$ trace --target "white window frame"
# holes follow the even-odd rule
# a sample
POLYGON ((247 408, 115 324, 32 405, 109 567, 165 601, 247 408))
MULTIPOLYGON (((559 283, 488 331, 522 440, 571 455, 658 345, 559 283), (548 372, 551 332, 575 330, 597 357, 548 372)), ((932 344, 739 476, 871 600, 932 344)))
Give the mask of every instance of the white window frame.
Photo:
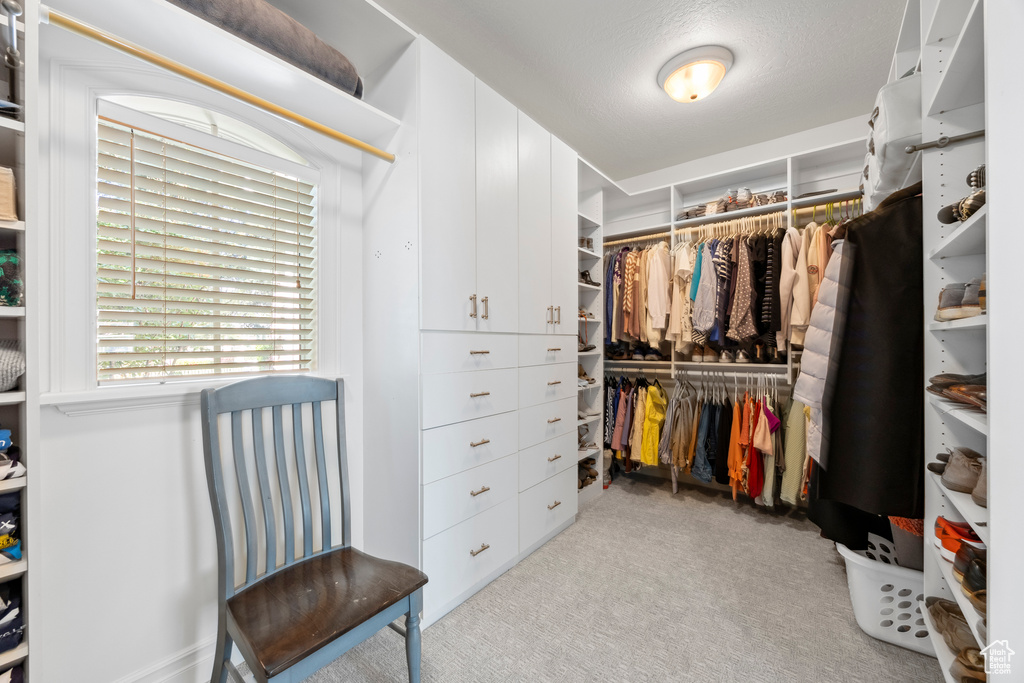
POLYGON ((362 159, 359 152, 232 99, 162 71, 125 58, 111 63, 109 51, 95 45, 96 55, 84 54, 78 51, 52 58, 50 70, 43 69, 40 91, 41 130, 45 132, 39 166, 43 193, 35 248, 49 256, 37 281, 42 285, 30 296, 47 302, 40 324, 42 361, 39 368, 41 404, 55 405, 69 415, 154 406, 196 403, 200 389, 227 384, 240 378, 225 376, 125 385, 100 386, 97 381, 95 279, 96 257, 96 116, 102 111, 110 117, 160 133, 173 125, 175 137, 220 151, 228 144, 235 155, 236 145, 103 100, 107 96, 132 95, 180 100, 232 117, 276 137, 310 163, 308 168, 251 148, 244 153, 250 159, 272 160, 274 166, 304 178, 317 177, 318 253, 316 370, 315 376, 361 378, 362 259, 362 159))

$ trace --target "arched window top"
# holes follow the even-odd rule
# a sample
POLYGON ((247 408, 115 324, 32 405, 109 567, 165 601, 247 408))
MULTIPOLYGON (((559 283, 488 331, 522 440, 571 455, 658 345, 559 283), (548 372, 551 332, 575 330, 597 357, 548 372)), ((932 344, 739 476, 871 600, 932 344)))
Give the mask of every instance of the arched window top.
POLYGON ((308 165, 308 161, 294 150, 276 138, 236 118, 189 103, 161 98, 135 95, 109 95, 102 98, 118 105, 173 123, 177 124, 299 164, 308 165))

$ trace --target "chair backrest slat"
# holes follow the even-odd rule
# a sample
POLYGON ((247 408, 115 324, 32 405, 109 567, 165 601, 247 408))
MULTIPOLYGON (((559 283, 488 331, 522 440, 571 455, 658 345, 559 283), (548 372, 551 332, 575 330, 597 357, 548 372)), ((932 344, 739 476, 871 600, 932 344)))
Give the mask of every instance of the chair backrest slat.
POLYGON ((221 604, 238 591, 295 562, 313 556, 314 542, 310 466, 316 467, 316 485, 319 496, 322 551, 333 549, 331 492, 335 492, 334 504, 341 506, 341 547, 351 547, 350 497, 347 478, 344 382, 297 376, 269 376, 237 382, 226 387, 202 391, 202 423, 207 477, 218 543, 219 569, 218 582, 221 604), (322 403, 335 400, 337 424, 338 489, 328 473, 327 439, 322 403), (236 561, 233 535, 241 526, 245 534, 245 583, 241 586, 233 585, 236 561), (260 529, 266 534, 266 570, 258 576, 260 529), (223 413, 230 413, 230 446, 225 432, 217 426, 223 413), (227 496, 232 477, 237 481, 238 501, 227 496), (302 520, 302 550, 295 551, 300 513, 302 520), (305 429, 312 433, 312 453, 307 453, 305 429), (312 425, 303 416, 305 403, 311 405, 312 425), (280 535, 285 547, 282 565, 278 566, 280 535), (265 434, 268 407, 274 435, 265 434), (246 411, 251 414, 251 438, 244 425, 246 411), (261 526, 255 509, 258 494, 263 516, 261 526), (284 411, 291 407, 291 425, 285 424, 284 411), (294 445, 294 461, 286 454, 286 445, 294 445), (254 466, 256 483, 251 482, 249 468, 254 466), (276 467, 277 485, 271 481, 276 467), (242 524, 236 519, 241 506, 242 524), (234 469, 234 477, 226 468, 234 469))
POLYGON ((331 522, 328 484, 326 467, 321 409, 321 402, 317 401, 312 404, 314 446, 318 478, 321 513, 321 529, 324 548, 330 547, 331 538, 331 522))
POLYGON ((337 424, 337 453, 338 457, 342 519, 342 547, 348 547, 351 543, 350 502, 348 482, 349 482, 347 466, 347 439, 345 413, 344 383, 340 379, 337 384, 336 416, 337 424))
POLYGON ((264 523, 266 544, 266 572, 272 572, 276 567, 277 538, 275 518, 264 443, 263 424, 263 408, 257 408, 251 411, 252 419, 254 454, 255 465, 257 469, 264 523))
POLYGON ((289 480, 287 469, 284 444, 283 413, 282 406, 272 406, 275 453, 278 471, 278 476, 283 512, 283 524, 285 539, 285 566, 293 563, 295 558, 294 551, 294 525, 289 480))
POLYGON ((246 584, 256 578, 256 549, 257 545, 255 523, 255 516, 242 439, 241 411, 236 410, 231 413, 232 446, 235 462, 236 478, 243 511, 244 524, 246 543, 246 584))
POLYGON ((292 407, 295 454, 299 488, 303 528, 303 557, 308 557, 312 555, 312 524, 310 492, 306 464, 303 432, 302 403, 293 403, 292 407))

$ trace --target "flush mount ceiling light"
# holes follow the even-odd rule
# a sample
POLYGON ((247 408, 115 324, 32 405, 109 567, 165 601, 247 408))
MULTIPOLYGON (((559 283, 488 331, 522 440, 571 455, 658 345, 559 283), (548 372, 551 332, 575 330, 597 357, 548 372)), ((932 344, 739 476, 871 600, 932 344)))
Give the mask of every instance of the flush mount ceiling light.
POLYGON ((671 98, 679 102, 691 102, 705 98, 715 90, 733 63, 733 55, 728 49, 718 46, 705 46, 686 51, 676 56, 663 66, 658 75, 658 83, 671 98))

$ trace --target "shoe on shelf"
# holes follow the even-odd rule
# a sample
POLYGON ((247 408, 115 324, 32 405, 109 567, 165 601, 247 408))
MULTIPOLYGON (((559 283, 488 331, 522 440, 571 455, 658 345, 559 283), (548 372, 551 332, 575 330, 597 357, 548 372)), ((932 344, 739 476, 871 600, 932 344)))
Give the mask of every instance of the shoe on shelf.
POLYGON ((595 384, 596 380, 587 375, 583 368, 582 364, 578 364, 578 379, 585 380, 587 384, 595 384))
POLYGON ((969 374, 942 373, 929 378, 929 390, 933 390, 932 393, 937 393, 941 394, 941 389, 947 388, 956 385, 983 385, 987 384, 987 373, 969 374))
POLYGON ((966 406, 979 409, 983 411, 987 411, 987 387, 984 385, 955 385, 942 390, 940 395, 943 397, 966 406))
POLYGON ((927 597, 925 603, 933 623, 946 644, 950 651, 956 653, 967 647, 976 646, 976 641, 960 608, 955 602, 935 597, 927 597))
POLYGON ((787 364, 786 354, 780 352, 776 346, 770 346, 768 349, 768 362, 772 364, 787 364))
POLYGON ((965 543, 984 550, 985 545, 966 522, 952 522, 939 515, 936 519, 934 527, 934 542, 942 557, 949 562, 953 562, 956 554, 960 549, 961 544, 965 543))
POLYGON ((763 340, 758 339, 753 346, 754 353, 753 362, 761 364, 768 362, 767 348, 763 340))
POLYGON ((690 362, 703 362, 703 356, 705 352, 705 345, 695 344, 691 352, 690 362))
POLYGON ((594 345, 585 343, 582 336, 578 334, 578 351, 582 353, 590 351, 595 349, 597 347, 594 345))
POLYGON ((977 646, 973 647, 966 647, 959 651, 950 667, 949 672, 953 680, 957 683, 983 683, 987 680, 986 676, 984 659, 977 646))
POLYGON ((960 451, 956 449, 952 454, 942 473, 940 481, 944 487, 952 491, 964 493, 971 493, 977 486, 982 469, 981 458, 969 458, 960 451))
POLYGON ((983 508, 987 508, 987 458, 980 458, 981 466, 978 481, 971 494, 972 501, 983 508))
POLYGON ((719 363, 719 354, 709 345, 704 346, 704 353, 702 358, 702 362, 707 363, 719 363))
POLYGON ((724 363, 735 363, 736 361, 734 353, 730 350, 727 349, 722 351, 719 358, 719 362, 724 363))
POLYGON ((934 317, 936 321, 943 322, 972 317, 982 314, 979 299, 980 279, 975 283, 952 283, 945 286, 940 292, 937 310, 934 317))
POLYGON ((961 588, 963 594, 967 596, 975 610, 979 616, 986 616, 987 591, 986 586, 986 561, 975 559, 970 562, 964 573, 961 588))
POLYGON ((24 476, 26 473, 26 468, 20 461, 20 449, 16 446, 12 446, 4 453, 0 453, 0 480, 12 479, 24 476))
POLYGON ((751 359, 749 354, 746 350, 740 349, 736 355, 736 363, 751 363, 751 359))
POLYGON ((953 564, 953 574, 957 581, 962 583, 965 572, 972 561, 977 560, 985 562, 987 558, 987 550, 983 548, 979 548, 966 544, 962 544, 955 556, 953 564))
POLYGON ((644 355, 644 361, 664 361, 665 357, 658 350, 651 348, 646 348, 644 355))
POLYGON ((984 276, 980 279, 980 283, 978 295, 979 301, 979 305, 983 314, 986 312, 986 276, 984 276))
POLYGON ((585 270, 580 273, 580 282, 589 285, 599 287, 600 283, 592 280, 589 270, 585 270))

